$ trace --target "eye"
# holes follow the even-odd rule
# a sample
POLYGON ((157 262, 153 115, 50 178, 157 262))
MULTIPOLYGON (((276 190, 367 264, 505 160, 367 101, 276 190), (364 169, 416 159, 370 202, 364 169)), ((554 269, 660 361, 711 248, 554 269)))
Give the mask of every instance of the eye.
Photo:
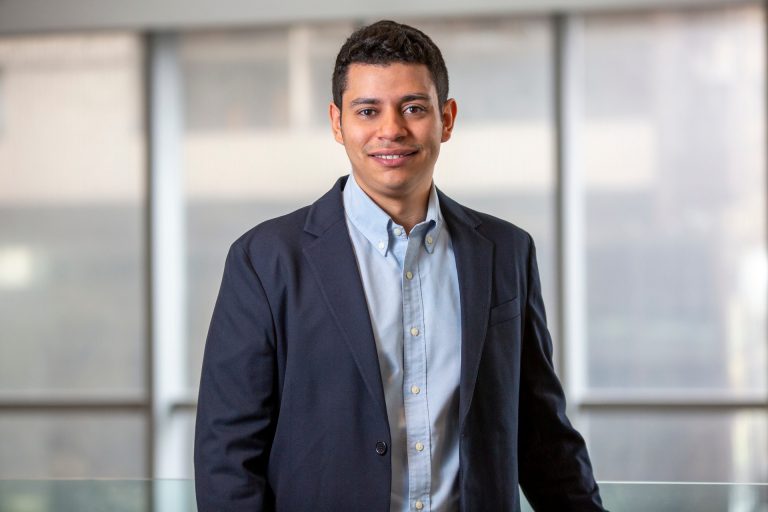
POLYGON ((419 105, 408 105, 403 111, 407 114, 416 114, 421 113, 426 111, 427 110, 423 107, 419 105))
POLYGON ((365 108, 358 111, 358 115, 362 116, 363 117, 369 117, 375 114, 375 110, 371 108, 365 108))

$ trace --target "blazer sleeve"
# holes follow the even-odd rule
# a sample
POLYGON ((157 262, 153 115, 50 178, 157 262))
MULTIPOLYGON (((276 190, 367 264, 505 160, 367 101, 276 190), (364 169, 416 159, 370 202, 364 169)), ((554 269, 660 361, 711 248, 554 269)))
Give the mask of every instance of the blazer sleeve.
POLYGON ((546 319, 533 240, 529 241, 527 299, 524 309, 524 316, 522 349, 518 451, 521 488, 536 511, 604 511, 583 437, 571 425, 565 414, 565 397, 552 363, 552 341, 546 325, 546 319))
POLYGON ((238 241, 234 243, 229 252, 205 347, 197 411, 194 458, 196 495, 199 512, 230 511, 264 511, 273 509, 274 498, 268 485, 266 472, 277 414, 275 335, 273 318, 264 288, 247 254, 238 241))

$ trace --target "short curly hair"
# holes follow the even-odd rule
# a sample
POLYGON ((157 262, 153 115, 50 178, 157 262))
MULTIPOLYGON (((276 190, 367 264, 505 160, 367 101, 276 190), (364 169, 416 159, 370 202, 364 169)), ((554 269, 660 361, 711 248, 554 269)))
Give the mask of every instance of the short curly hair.
POLYGON ((342 104, 342 97, 347 85, 348 66, 355 63, 387 66, 391 63, 403 63, 422 64, 427 67, 436 88, 439 104, 443 105, 448 97, 448 72, 440 50, 428 36, 414 27, 388 20, 382 20, 359 29, 352 34, 341 47, 336 59, 332 80, 333 103, 341 110, 342 104))

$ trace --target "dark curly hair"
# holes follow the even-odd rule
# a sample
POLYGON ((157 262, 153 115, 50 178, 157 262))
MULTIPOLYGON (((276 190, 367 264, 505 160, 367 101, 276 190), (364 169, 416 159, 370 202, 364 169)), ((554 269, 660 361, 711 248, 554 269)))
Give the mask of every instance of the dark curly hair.
POLYGON ((422 64, 427 67, 436 88, 439 104, 443 105, 448 97, 448 76, 447 69, 440 50, 428 36, 416 28, 388 20, 382 20, 357 30, 348 38, 341 48, 336 59, 332 80, 333 101, 338 108, 342 108, 342 95, 346 88, 348 67, 354 63, 378 65, 387 65, 391 63, 403 63, 422 64))

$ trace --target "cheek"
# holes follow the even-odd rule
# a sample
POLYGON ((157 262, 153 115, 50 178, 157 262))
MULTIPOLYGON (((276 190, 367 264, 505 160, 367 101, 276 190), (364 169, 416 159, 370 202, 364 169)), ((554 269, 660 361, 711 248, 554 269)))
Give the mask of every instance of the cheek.
POLYGON ((363 151, 368 141, 366 134, 359 130, 349 129, 343 132, 343 136, 345 145, 347 146, 349 151, 356 151, 354 152, 363 151))
POLYGON ((439 145, 443 135, 443 128, 442 123, 438 122, 431 122, 428 127, 424 127, 421 133, 421 137, 425 142, 425 143, 433 146, 435 145, 439 145))
POLYGON ((437 130, 439 131, 432 132, 429 137, 425 139, 428 142, 426 143, 435 153, 439 151, 442 140, 442 130, 437 130))

